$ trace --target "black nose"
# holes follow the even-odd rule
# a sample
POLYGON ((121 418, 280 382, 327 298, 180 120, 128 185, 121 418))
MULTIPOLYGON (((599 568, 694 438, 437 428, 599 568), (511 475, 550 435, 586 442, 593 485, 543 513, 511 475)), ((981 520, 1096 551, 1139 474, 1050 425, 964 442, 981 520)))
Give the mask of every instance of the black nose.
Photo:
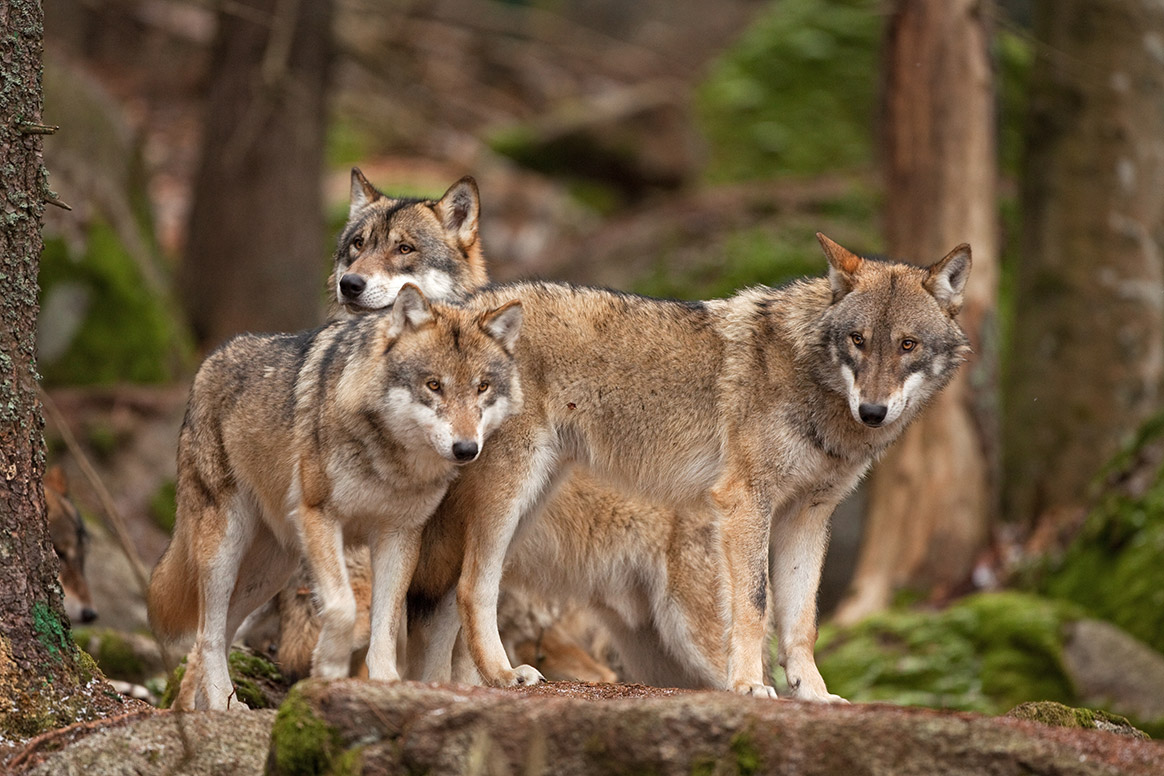
POLYGON ((84 607, 81 611, 80 615, 82 623, 90 623, 96 620, 98 616, 96 611, 89 607, 84 607))
POLYGON ((339 281, 339 288, 344 297, 348 299, 357 299, 366 287, 366 282, 364 278, 357 274, 344 274, 339 281))
POLYGON ((858 412, 860 418, 866 425, 873 426, 879 426, 884 420, 887 414, 888 409, 886 405, 880 404, 863 403, 859 405, 858 412))
POLYGON ((472 461, 478 454, 479 447, 475 441, 458 441, 453 444, 452 449, 454 457, 459 461, 472 461))

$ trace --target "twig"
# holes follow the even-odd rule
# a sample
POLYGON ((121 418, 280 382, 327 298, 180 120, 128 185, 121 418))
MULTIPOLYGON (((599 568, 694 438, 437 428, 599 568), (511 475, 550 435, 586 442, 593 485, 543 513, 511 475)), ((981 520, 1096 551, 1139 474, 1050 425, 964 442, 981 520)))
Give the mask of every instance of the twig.
POLYGON ((84 475, 97 494, 105 514, 107 527, 113 532, 124 554, 129 561, 136 581, 144 599, 148 593, 148 574, 128 532, 125 522, 111 495, 68 426, 55 403, 42 386, 38 385, 38 389, 43 405, 53 424, 57 428, 70 452, 75 458, 84 475))
POLYGON ((49 135, 54 134, 59 130, 59 126, 55 125, 47 125, 34 122, 16 121, 16 128, 19 133, 25 135, 36 134, 49 135))

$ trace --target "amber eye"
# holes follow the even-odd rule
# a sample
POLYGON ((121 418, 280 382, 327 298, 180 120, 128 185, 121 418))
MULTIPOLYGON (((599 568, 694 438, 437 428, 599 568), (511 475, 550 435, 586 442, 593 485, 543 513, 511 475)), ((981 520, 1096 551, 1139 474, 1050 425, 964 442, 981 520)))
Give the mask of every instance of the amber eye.
POLYGON ((408 244, 401 244, 398 249, 401 254, 407 254, 412 252, 416 249, 414 247, 408 244))
POLYGON ((865 339, 862 334, 857 332, 853 332, 850 337, 854 345, 860 348, 864 345, 865 339))
POLYGON ((912 339, 907 338, 902 340, 901 347, 903 351, 911 351, 915 349, 917 345, 916 341, 912 339))
POLYGON ((363 236, 355 236, 351 242, 351 246, 357 250, 361 250, 363 247, 365 242, 363 236))
POLYGON ((477 388, 479 394, 485 392, 489 389, 490 385, 488 381, 481 381, 477 388))
POLYGON ((426 387, 435 392, 439 392, 441 389, 441 382, 435 379, 431 379, 426 382, 426 387))

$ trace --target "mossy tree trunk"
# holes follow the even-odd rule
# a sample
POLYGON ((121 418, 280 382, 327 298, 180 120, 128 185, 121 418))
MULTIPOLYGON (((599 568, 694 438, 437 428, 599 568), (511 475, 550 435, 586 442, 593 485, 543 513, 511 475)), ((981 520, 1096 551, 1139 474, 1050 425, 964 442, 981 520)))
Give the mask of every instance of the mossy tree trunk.
POLYGON ((35 338, 38 311, 37 274, 42 243, 41 226, 47 183, 42 157, 41 130, 43 23, 41 7, 37 0, 6 0, 0 7, 0 157, 4 162, 0 193, 3 209, 0 244, 3 314, 0 318, 0 624, 0 741, 24 738, 77 717, 78 688, 91 680, 92 663, 86 663, 72 641, 57 579, 58 564, 47 530, 42 482, 44 470, 43 420, 37 393, 35 338))
POLYGON ((995 508, 992 455, 996 447, 990 413, 980 409, 992 405, 995 389, 995 357, 988 333, 993 325, 997 280, 996 158, 993 78, 989 54, 988 3, 981 0, 897 0, 889 20, 886 37, 884 142, 888 200, 886 223, 889 254, 928 265, 963 241, 972 244, 973 265, 961 318, 976 355, 877 466, 871 478, 864 538, 851 593, 836 615, 849 622, 886 606, 895 590, 905 587, 929 590, 955 587, 969 577, 975 558, 985 545, 995 508))
POLYGON ((330 54, 331 0, 246 0, 223 6, 218 15, 219 30, 209 75, 210 87, 199 171, 195 179, 188 242, 179 274, 180 293, 197 339, 206 349, 241 331, 296 330, 317 324, 322 314, 323 282, 329 268, 321 191, 326 111, 325 91, 330 54))
POLYGON ((1159 408, 1164 377, 1164 6, 1153 0, 1046 0, 1035 4, 1036 63, 1032 75, 1021 202, 1023 210, 1022 257, 1017 277, 1014 349, 1006 410, 1007 487, 1004 493, 1007 515, 1036 532, 1035 544, 1040 547, 1066 539, 1082 514, 1090 479, 1149 414, 1159 408))

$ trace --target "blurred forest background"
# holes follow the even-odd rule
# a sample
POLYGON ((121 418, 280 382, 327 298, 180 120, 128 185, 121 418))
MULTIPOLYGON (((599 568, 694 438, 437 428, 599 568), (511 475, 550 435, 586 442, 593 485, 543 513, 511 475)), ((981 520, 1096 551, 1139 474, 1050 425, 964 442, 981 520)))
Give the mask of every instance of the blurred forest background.
POLYGON ((99 619, 74 633, 112 676, 138 682, 156 674, 132 562, 109 528, 112 510, 123 516, 132 552, 148 567, 162 551, 173 520, 174 452, 189 379, 206 350, 237 331, 310 328, 322 321, 334 239, 346 215, 351 166, 388 193, 436 196, 465 173, 480 183, 484 248, 495 279, 540 275, 680 298, 707 298, 825 270, 817 230, 856 251, 931 263, 959 242, 971 242, 975 264, 963 319, 977 352, 957 381, 838 512, 822 594, 821 668, 832 691, 848 696, 996 712, 1033 698, 1106 706, 1164 733, 1164 417, 1159 415, 1164 363, 1164 8, 1147 0, 638 0, 221 0, 45 0, 44 120, 61 128, 44 142, 50 186, 73 209, 49 208, 45 218, 38 348, 48 398, 48 463, 63 463, 94 538, 87 569, 99 619))

